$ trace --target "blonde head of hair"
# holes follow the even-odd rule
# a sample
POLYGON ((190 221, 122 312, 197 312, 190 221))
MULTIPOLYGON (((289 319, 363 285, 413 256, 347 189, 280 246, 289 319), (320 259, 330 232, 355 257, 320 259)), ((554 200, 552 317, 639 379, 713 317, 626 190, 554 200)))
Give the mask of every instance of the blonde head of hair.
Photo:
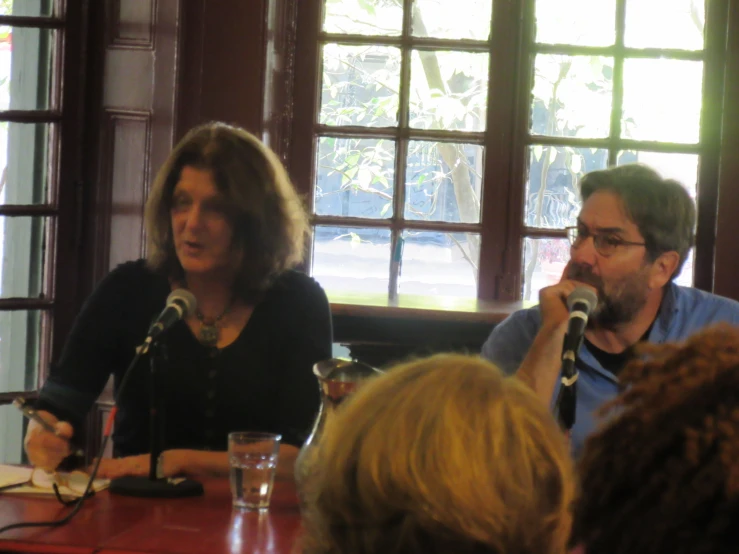
POLYGON ((564 553, 569 531, 573 486, 569 456, 562 433, 540 400, 520 381, 503 375, 499 369, 482 359, 458 355, 439 355, 402 365, 364 385, 344 408, 321 444, 321 467, 316 474, 317 498, 306 518, 307 552, 324 554, 457 553, 564 553))

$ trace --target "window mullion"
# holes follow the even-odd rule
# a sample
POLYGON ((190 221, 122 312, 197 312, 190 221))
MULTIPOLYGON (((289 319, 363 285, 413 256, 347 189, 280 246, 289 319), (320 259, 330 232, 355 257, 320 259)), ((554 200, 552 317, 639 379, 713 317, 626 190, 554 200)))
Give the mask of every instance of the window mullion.
POLYGON ((616 0, 616 32, 615 43, 616 47, 614 57, 612 102, 610 128, 610 146, 608 156, 608 165, 613 166, 617 165, 618 148, 621 135, 621 122, 623 111, 623 96, 624 44, 626 17, 626 0, 616 0))
POLYGON ((408 142, 403 131, 408 129, 409 123, 409 112, 411 57, 410 40, 412 28, 412 14, 413 0, 403 0, 402 44, 401 49, 401 68, 399 94, 398 126, 396 139, 395 158, 395 170, 392 225, 391 238, 391 261, 389 268, 388 294, 390 298, 397 297, 400 263, 392 263, 400 246, 403 229, 405 198, 405 178, 407 158, 408 142))
POLYGON ((519 238, 522 231, 522 186, 526 171, 522 149, 527 136, 529 74, 531 70, 530 36, 533 26, 533 2, 494 2, 491 35, 490 71, 486 132, 485 172, 483 181, 481 250, 478 278, 478 298, 485 300, 516 300, 520 295, 521 256, 519 238))

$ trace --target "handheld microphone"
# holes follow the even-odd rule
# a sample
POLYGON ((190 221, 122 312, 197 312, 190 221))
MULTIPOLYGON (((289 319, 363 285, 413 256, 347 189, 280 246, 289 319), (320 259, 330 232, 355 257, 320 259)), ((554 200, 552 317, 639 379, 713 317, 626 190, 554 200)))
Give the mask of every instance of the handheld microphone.
POLYGON ((597 303, 597 296, 590 288, 578 287, 567 297, 567 305, 570 313, 568 327, 563 346, 561 373, 561 385, 554 409, 557 417, 564 428, 568 430, 574 425, 576 412, 576 385, 578 374, 575 365, 576 357, 582 343, 589 316, 597 303))
POLYGON ((566 302, 570 313, 568 326, 563 347, 563 353, 562 357, 563 367, 574 368, 574 362, 582 342, 588 319, 590 314, 597 304, 597 296, 591 289, 583 287, 577 287, 568 297, 566 302))
POLYGON ((195 313, 197 303, 193 294, 189 291, 185 289, 176 289, 170 293, 167 298, 165 307, 148 331, 147 341, 152 341, 178 321, 187 317, 195 313))

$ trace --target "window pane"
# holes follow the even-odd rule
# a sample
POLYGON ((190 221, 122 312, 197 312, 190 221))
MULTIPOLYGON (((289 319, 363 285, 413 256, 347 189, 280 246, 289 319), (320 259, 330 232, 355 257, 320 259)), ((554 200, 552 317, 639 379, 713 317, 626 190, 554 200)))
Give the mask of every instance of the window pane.
POLYGON ((568 44, 586 46, 604 46, 613 45, 615 41, 615 26, 616 0, 536 0, 536 42, 551 44, 568 44))
POLYGON ((336 227, 330 226, 316 226, 314 232, 312 267, 312 275, 325 289, 333 291, 350 291, 387 294, 389 282, 390 246, 390 229, 336 227))
POLYGON ((622 136, 632 139, 684 143, 697 143, 699 139, 699 129, 702 93, 703 63, 695 61, 660 59, 626 59, 624 65, 624 94, 622 128, 622 136))
POLYGON ((475 233, 450 233, 426 231, 405 231, 403 235, 404 241, 401 271, 399 281, 399 293, 406 294, 433 295, 475 298, 477 294, 477 281, 480 250, 480 235, 475 233))
POLYGON ((0 463, 5 464, 20 464, 23 462, 22 457, 22 445, 24 430, 24 419, 20 411, 11 404, 0 406, 0 463))
POLYGON ((416 128, 473 131, 484 131, 486 126, 486 109, 488 88, 489 54, 448 51, 424 51, 414 50, 412 54, 410 104, 410 126, 416 128))
POLYGON ((417 141, 411 141, 409 145, 406 174, 405 205, 405 219, 475 223, 480 222, 480 203, 483 166, 483 149, 481 145, 417 141))
POLYGON ((48 109, 53 106, 51 96, 51 77, 54 31, 46 29, 0 26, 0 110, 21 110, 48 109))
POLYGON ((397 124, 398 96, 400 77, 400 50, 392 47, 376 46, 346 46, 335 44, 325 44, 323 52, 323 73, 320 123, 330 125, 392 126, 397 124))
POLYGON ((36 124, 0 122, 0 204, 35 204, 53 202, 49 197, 49 168, 51 164, 49 158, 52 124, 36 124))
POLYGON ((590 56, 574 56, 541 54, 536 56, 535 65, 535 75, 530 126, 532 133, 547 136, 561 136, 587 138, 603 138, 609 136, 612 99, 613 58, 590 56))
MULTIPOLYGON (((31 390, 37 389, 37 376, 39 347, 42 320, 49 316, 37 310, 29 311, 17 310, 19 311, 0 311, 0 392, 31 390)), ((0 412, 0 463, 20 463, 22 448, 23 422, 17 409, 0 408, 4 411, 0 412)))
POLYGON ((8 216, 0 216, 0 297, 4 298, 17 297, 28 297, 37 298, 43 293, 44 261, 44 256, 46 248, 46 230, 49 223, 48 218, 37 216, 33 217, 27 216, 12 217, 8 216))
POLYGON ((324 32, 331 33, 391 36, 400 34, 402 29, 402 2, 389 2, 385 0, 325 0, 324 32))
POLYGON ((625 46, 639 48, 669 48, 695 50, 701 50, 704 45, 705 0, 627 0, 626 9, 625 46))
POLYGON ((534 145, 529 147, 529 176, 526 186, 526 197, 525 226, 541 228, 562 228, 575 224, 581 207, 581 201, 578 183, 580 178, 587 172, 607 168, 608 154, 606 149, 586 148, 575 148, 564 146, 556 147, 552 146, 534 145), (542 183, 546 183, 545 189, 541 188, 542 183))
POLYGON ((0 4, 0 15, 29 16, 47 16, 52 15, 53 9, 53 0, 3 0, 0 4))
POLYGON ((640 151, 621 151, 618 156, 617 165, 637 162, 646 164, 660 173, 663 178, 675 179, 683 185, 695 200, 697 192, 696 187, 698 176, 699 155, 695 154, 671 153, 663 153, 640 151))
POLYGON ((570 258, 570 246, 567 239, 551 238, 524 238, 523 294, 523 300, 538 301, 539 289, 558 283, 570 258))
POLYGON ((317 169, 317 179, 314 198, 314 212, 319 215, 326 215, 350 217, 388 218, 393 215, 392 206, 394 187, 395 142, 386 140, 328 137, 319 138, 317 169))
POLYGON ((457 39, 488 40, 490 34, 492 10, 492 0, 414 0, 412 31, 414 36, 450 39, 457 39))

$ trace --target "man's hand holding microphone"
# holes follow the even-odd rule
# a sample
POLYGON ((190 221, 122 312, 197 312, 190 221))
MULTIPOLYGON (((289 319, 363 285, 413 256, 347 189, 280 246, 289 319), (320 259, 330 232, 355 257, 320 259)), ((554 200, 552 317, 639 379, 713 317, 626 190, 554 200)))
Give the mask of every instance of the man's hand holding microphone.
POLYGON ((562 280, 557 284, 541 289, 539 293, 539 306, 542 323, 527 355, 520 366, 517 375, 528 384, 547 405, 551 405, 552 397, 563 366, 563 355, 574 349, 575 355, 582 339, 589 314, 593 311, 597 302, 597 290, 590 285, 567 278, 569 266, 565 270, 562 280), (568 333, 568 327, 571 331, 565 345, 565 337, 568 333))

